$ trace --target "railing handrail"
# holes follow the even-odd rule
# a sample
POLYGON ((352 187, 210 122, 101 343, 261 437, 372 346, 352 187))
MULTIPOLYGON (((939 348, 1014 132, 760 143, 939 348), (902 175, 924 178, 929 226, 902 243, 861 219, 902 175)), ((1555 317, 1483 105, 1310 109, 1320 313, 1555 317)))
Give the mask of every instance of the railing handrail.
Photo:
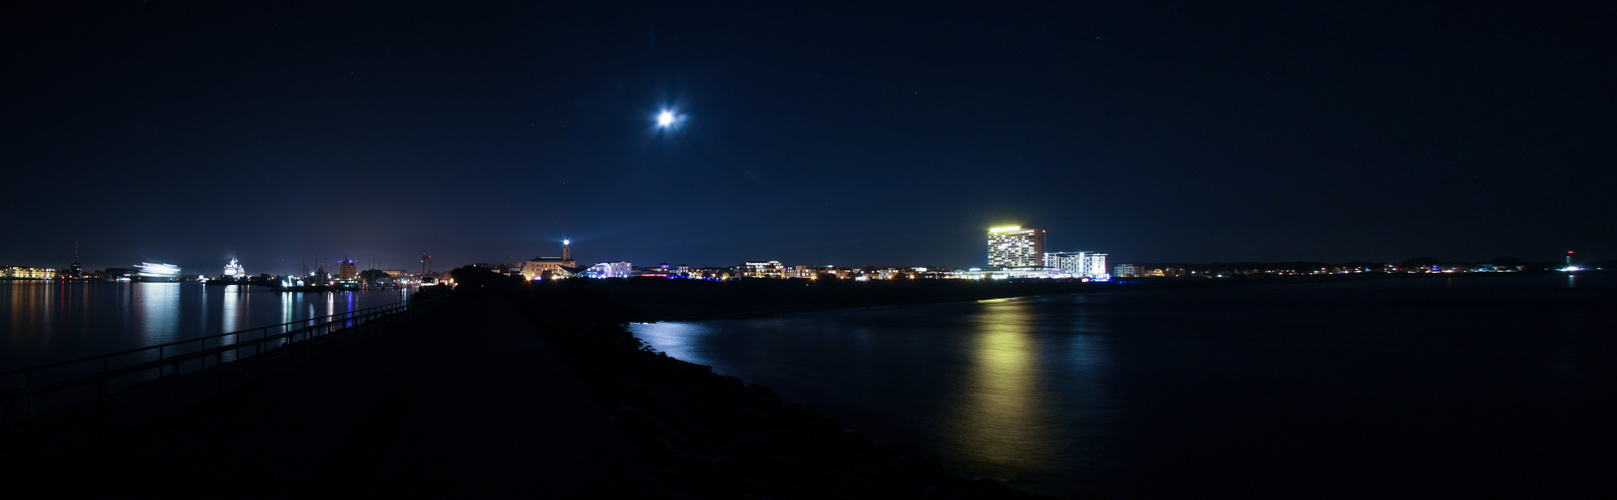
POLYGON ((319 317, 314 317, 278 324, 261 326, 232 332, 176 341, 63 361, 32 366, 8 371, 0 372, 0 379, 29 372, 77 364, 156 349, 160 349, 198 342, 204 342, 214 339, 281 327, 296 324, 303 324, 336 318, 340 316, 346 319, 351 317, 389 308, 400 308, 410 305, 409 301, 398 302, 319 317))

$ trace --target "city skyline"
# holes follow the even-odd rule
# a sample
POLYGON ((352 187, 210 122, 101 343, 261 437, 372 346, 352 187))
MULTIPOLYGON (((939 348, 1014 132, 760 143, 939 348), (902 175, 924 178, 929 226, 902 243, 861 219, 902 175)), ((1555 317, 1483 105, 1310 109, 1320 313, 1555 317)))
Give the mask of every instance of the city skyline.
MULTIPOLYGON (((989 238, 985 263, 958 265, 941 265, 942 269, 964 270, 985 267, 989 269, 1023 268, 1060 270, 1076 276, 1101 275, 1110 270, 1107 252, 1087 251, 1049 251, 1043 230, 1016 226, 987 228, 989 238), (997 254, 1018 253, 1017 266, 994 260, 997 254)), ((1270 261, 1243 260, 1188 262, 1138 260, 1116 262, 1129 265, 1143 263, 1162 265, 1227 266, 1238 264, 1289 264, 1312 263, 1361 265, 1376 263, 1396 265, 1429 260, 1427 264, 1487 264, 1503 260, 1513 260, 1520 264, 1538 264, 1553 265, 1563 258, 1566 267, 1591 262, 1612 262, 1590 258, 1575 251, 1566 251, 1550 259, 1520 259, 1512 256, 1475 260, 1437 259, 1427 256, 1396 260, 1376 260, 1358 259, 1339 261, 1308 260, 1270 261)), ((623 275, 621 269, 632 264, 628 261, 611 259, 579 261, 572 259, 570 241, 564 239, 560 245, 562 257, 546 257, 541 254, 534 257, 455 263, 445 267, 431 269, 435 273, 444 273, 453 268, 477 265, 513 266, 522 269, 521 275, 528 279, 559 270, 560 266, 586 268, 609 266, 615 276, 623 275)), ((384 270, 416 273, 408 266, 394 266, 372 258, 366 266, 346 256, 331 263, 300 261, 297 270, 282 270, 243 274, 243 265, 235 258, 229 258, 223 273, 211 274, 206 269, 187 268, 180 276, 194 275, 239 277, 267 274, 274 276, 311 274, 323 270, 345 276, 364 270, 384 270)), ((909 262, 849 264, 820 263, 795 265, 800 269, 829 268, 855 269, 872 267, 885 268, 939 267, 940 263, 909 262)), ((688 264, 654 259, 640 262, 639 268, 670 267, 711 269, 752 267, 762 262, 688 264)), ((58 273, 79 267, 81 263, 76 258, 72 265, 62 267, 4 264, 6 268, 29 272, 52 271, 58 273)), ((149 264, 186 267, 175 263, 158 260, 138 264, 103 266, 81 266, 89 272, 113 268, 135 268, 149 264)), ((429 255, 422 254, 421 271, 427 271, 429 255)), ((769 261, 776 266, 781 261, 769 261)))
MULTIPOLYGON (((989 237, 986 258, 981 262, 961 264, 913 261, 850 264, 814 261, 809 267, 839 267, 843 268, 937 266, 960 269, 977 268, 1025 268, 1040 267, 1066 270, 1070 267, 1085 269, 1089 273, 1098 275, 1088 256, 1098 256, 1100 269, 1107 269, 1108 252, 1084 251, 1052 251, 1046 242, 1046 230, 1013 225, 985 228, 989 237), (1063 258, 1071 258, 1071 262, 1061 263, 1063 258)), ((1563 258, 1569 267, 1575 258, 1581 262, 1605 262, 1613 259, 1591 259, 1588 255, 1569 250, 1544 258, 1522 258, 1514 256, 1499 256, 1488 259, 1439 259, 1429 256, 1418 256, 1401 259, 1349 259, 1330 261, 1315 259, 1296 259, 1269 261, 1246 259, 1182 261, 1135 259, 1126 262, 1201 264, 1248 262, 1284 263, 1289 262, 1362 263, 1373 262, 1393 264, 1415 260, 1431 259, 1453 263, 1485 263, 1503 259, 1527 262, 1550 263, 1563 258)), ((446 268, 434 268, 434 272, 445 272, 451 268, 479 264, 510 264, 525 268, 523 274, 530 278, 564 266, 618 264, 629 262, 623 259, 601 259, 584 262, 571 259, 571 239, 563 239, 554 245, 561 250, 561 257, 546 257, 542 248, 530 258, 512 255, 505 259, 487 259, 454 263, 446 268)), ((370 257, 364 265, 344 254, 343 258, 328 262, 319 257, 293 263, 284 258, 279 261, 282 267, 290 265, 296 267, 250 274, 293 275, 312 273, 322 269, 332 272, 348 269, 411 271, 413 265, 419 265, 423 272, 430 266, 431 255, 422 252, 418 261, 401 266, 392 261, 370 257)), ((106 265, 83 265, 76 252, 71 264, 65 266, 0 263, 8 267, 60 271, 77 266, 92 270, 137 267, 141 264, 106 265)), ((662 259, 649 259, 641 262, 687 266, 695 268, 726 268, 735 263, 692 263, 662 259)), ((240 271, 239 258, 227 257, 226 275, 240 271)), ((142 263, 152 262, 186 267, 164 259, 138 259, 142 263)), ((186 275, 198 274, 187 270, 186 275)), ((737 262, 749 264, 746 259, 737 262)))
POLYGON ((224 5, 179 1, 102 6, 8 5, 3 60, 14 90, 0 97, 0 142, 11 188, 0 206, 11 218, 0 264, 62 268, 77 241, 86 268, 124 267, 145 259, 209 267, 234 257, 259 272, 291 270, 344 256, 414 270, 423 251, 448 264, 527 259, 566 238, 592 260, 717 265, 762 258, 843 265, 928 264, 966 266, 981 261, 980 229, 1020 221, 1062 235, 1062 248, 1106 250, 1117 262, 1348 261, 1554 259, 1570 248, 1594 261, 1617 258, 1617 236, 1604 229, 1617 154, 1608 147, 1614 78, 1605 5, 1300 5, 1258 8, 1198 4, 1010 6, 938 3, 924 9, 864 4, 603 8, 587 5, 400 5, 393 3, 224 5))

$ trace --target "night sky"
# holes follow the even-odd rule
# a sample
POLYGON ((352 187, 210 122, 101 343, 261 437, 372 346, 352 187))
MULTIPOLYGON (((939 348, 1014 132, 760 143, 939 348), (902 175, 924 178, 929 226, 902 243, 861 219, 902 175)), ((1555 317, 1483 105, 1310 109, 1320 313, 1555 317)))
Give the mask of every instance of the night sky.
POLYGON ((401 2, 186 2, 153 0, 0 7, 0 159, 4 165, 2 264, 62 268, 71 260, 75 240, 89 269, 161 260, 213 275, 233 256, 252 273, 282 273, 349 256, 367 267, 418 269, 418 254, 432 252, 437 268, 556 255, 565 236, 579 260, 727 266, 746 260, 780 260, 788 264, 982 266, 986 227, 1011 223, 1047 229, 1050 249, 1108 251, 1113 263, 1148 261, 1491 259, 1557 260, 1568 249, 1594 259, 1615 257, 1617 50, 1609 2, 1393 2, 1277 2, 1270 4, 1084 2, 879 5, 814 3, 648 4, 401 2), (654 116, 667 107, 685 116, 676 130, 657 130, 654 116))

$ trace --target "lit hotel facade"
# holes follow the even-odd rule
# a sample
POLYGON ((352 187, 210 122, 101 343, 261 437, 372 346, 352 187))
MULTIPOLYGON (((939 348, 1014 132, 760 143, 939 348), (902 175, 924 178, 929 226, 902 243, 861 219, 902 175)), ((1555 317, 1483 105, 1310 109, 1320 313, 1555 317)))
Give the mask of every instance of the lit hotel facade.
POLYGON ((1109 277, 1107 266, 1107 254, 1103 253, 1086 251, 1082 252, 1054 252, 1044 254, 1044 266, 1053 269, 1074 277, 1087 278, 1096 278, 1109 277))
POLYGON ((1016 268, 1039 267, 1044 265, 1045 241, 1045 231, 1041 229, 1023 228, 1019 226, 1004 226, 990 229, 988 233, 988 268, 1016 268))

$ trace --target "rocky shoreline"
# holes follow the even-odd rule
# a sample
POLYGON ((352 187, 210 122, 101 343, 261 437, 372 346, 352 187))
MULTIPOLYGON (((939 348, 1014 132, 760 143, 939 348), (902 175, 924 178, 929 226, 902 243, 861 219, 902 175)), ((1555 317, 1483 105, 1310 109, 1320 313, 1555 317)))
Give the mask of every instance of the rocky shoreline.
MULTIPOLYGON (((905 445, 878 445, 831 417, 807 407, 782 401, 771 389, 714 373, 711 368, 668 357, 644 345, 626 329, 628 319, 644 320, 657 305, 646 297, 690 297, 690 293, 668 295, 666 290, 634 293, 602 287, 575 287, 568 289, 531 289, 505 292, 505 296, 521 311, 594 403, 608 414, 673 494, 693 498, 980 498, 984 499, 1045 498, 999 484, 991 479, 968 479, 949 474, 938 459, 905 445)), ((709 305, 700 311, 710 314, 741 310, 753 315, 766 312, 756 304, 709 305)), ((910 294, 908 300, 949 299, 955 294, 910 294)), ((820 302, 780 308, 788 311, 831 303, 820 302)), ((856 307, 872 297, 860 297, 856 307)))

